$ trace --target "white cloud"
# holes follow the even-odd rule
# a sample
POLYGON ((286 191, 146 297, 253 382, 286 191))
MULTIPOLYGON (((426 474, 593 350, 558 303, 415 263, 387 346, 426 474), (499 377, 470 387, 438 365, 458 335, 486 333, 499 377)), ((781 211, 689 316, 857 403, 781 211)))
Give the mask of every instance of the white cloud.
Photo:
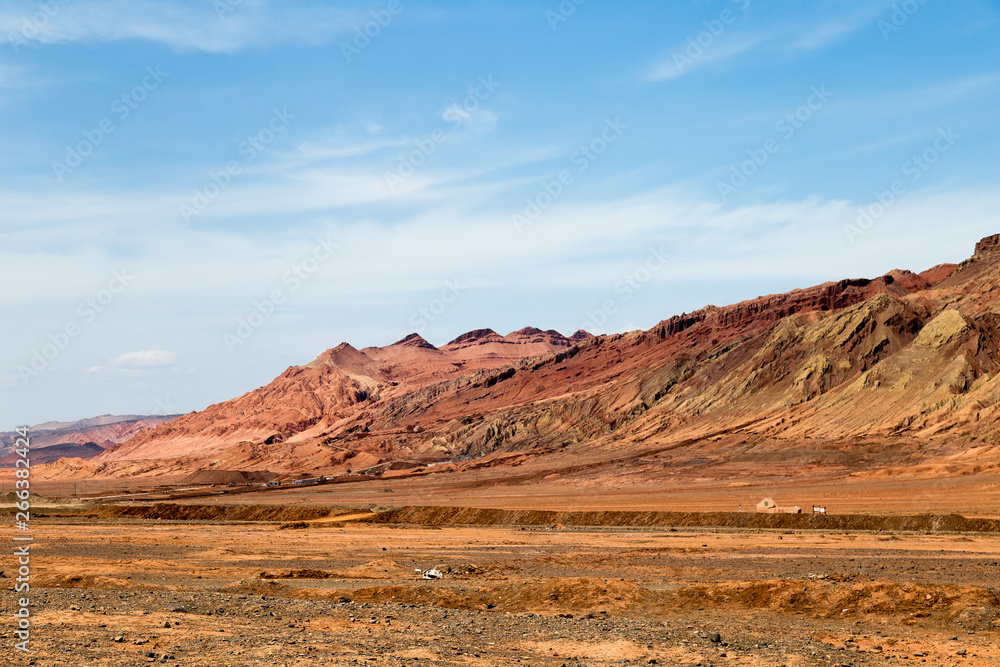
POLYGON ((124 353, 110 360, 109 364, 113 367, 123 369, 143 369, 164 368, 172 366, 177 357, 177 353, 169 350, 149 350, 147 351, 139 351, 124 353))
POLYGON ((476 132, 489 131, 494 130, 498 120, 497 114, 481 108, 470 108, 454 103, 442 113, 442 118, 447 121, 466 127, 476 132))

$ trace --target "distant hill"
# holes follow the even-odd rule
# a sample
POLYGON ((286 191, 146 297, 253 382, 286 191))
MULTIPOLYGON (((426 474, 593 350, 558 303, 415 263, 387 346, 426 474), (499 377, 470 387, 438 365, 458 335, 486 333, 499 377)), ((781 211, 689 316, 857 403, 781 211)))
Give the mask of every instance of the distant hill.
MULTIPOLYGON (((107 448, 131 437, 142 429, 175 420, 179 415, 156 415, 152 416, 132 415, 120 416, 104 415, 98 417, 70 422, 58 422, 52 421, 30 427, 32 447, 33 451, 55 445, 92 445, 98 447, 97 451, 80 449, 78 454, 66 454, 66 456, 79 456, 83 458, 90 458, 107 448)), ((12 451, 18 436, 15 432, 1 432, 0 437, 0 467, 5 467, 3 462, 12 451)), ((32 456, 33 463, 39 463, 37 456, 32 456)))
MULTIPOLYGON (((82 443, 66 443, 44 446, 31 446, 30 462, 34 465, 52 463, 63 457, 74 457, 86 460, 94 457, 103 452, 104 448, 92 442, 82 443)), ((14 467, 16 461, 20 456, 12 452, 0 459, 0 468, 14 467)))

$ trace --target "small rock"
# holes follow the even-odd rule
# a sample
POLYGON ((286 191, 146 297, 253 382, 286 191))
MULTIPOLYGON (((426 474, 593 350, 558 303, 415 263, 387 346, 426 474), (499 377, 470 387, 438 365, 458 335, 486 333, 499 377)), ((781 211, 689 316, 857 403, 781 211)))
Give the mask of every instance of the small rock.
POLYGON ((721 635, 718 633, 711 633, 708 638, 713 643, 719 643, 723 640, 721 640, 721 635))

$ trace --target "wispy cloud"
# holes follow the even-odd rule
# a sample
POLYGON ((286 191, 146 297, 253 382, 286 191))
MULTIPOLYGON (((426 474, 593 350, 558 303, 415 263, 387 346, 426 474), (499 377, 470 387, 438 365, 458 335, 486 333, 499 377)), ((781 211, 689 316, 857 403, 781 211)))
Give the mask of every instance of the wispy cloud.
POLYGON ((20 41, 47 44, 108 42, 139 40, 161 43, 179 51, 232 52, 245 48, 281 43, 312 45, 324 43, 351 31, 363 14, 315 4, 299 7, 278 6, 264 2, 223 3, 231 10, 220 14, 211 2, 192 3, 173 0, 136 0, 126 3, 109 0, 75 0, 70 3, 49 3, 56 7, 43 21, 33 18, 41 11, 38 6, 9 1, 0 2, 0 41, 20 41))
POLYGON ((830 110, 834 113, 842 113, 869 118, 894 118, 904 114, 910 114, 948 106, 979 94, 1000 91, 1000 74, 989 73, 971 75, 901 90, 889 91, 882 91, 868 95, 845 98, 831 104, 830 110))
POLYGON ((124 353, 110 360, 110 365, 117 368, 138 369, 163 368, 168 367, 173 365, 177 357, 177 353, 169 350, 144 350, 124 353))
POLYGON ((452 122, 476 132, 493 130, 496 126, 498 117, 495 113, 481 108, 468 109, 455 102, 442 113, 442 119, 447 121, 452 122))
MULTIPOLYGON (((743 29, 737 22, 715 34, 697 25, 690 37, 675 45, 666 57, 649 70, 646 79, 651 82, 673 79, 707 67, 730 63, 755 52, 782 58, 793 58, 799 55, 828 47, 842 41, 859 30, 871 25, 890 3, 883 0, 844 14, 808 23, 797 20, 776 19, 772 24, 743 29), (692 42, 696 48, 688 50, 692 42)), ((762 17, 753 17, 760 22, 762 17)))

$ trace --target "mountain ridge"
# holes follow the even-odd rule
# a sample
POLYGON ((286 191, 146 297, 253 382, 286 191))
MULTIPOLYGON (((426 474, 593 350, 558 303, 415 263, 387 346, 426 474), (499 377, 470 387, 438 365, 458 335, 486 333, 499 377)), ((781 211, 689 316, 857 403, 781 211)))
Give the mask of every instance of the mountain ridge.
MULTIPOLYGON (((359 350, 345 343, 287 371, 264 387, 144 432, 103 452, 94 462, 110 475, 146 462, 144 470, 179 471, 209 464, 230 468, 340 472, 349 468, 418 469, 425 463, 444 463, 433 470, 463 469, 502 457, 592 459, 596 470, 623 452, 636 452, 626 476, 662 480, 681 473, 737 478, 768 462, 779 462, 788 474, 822 470, 852 475, 960 474, 1000 468, 1000 449, 988 444, 997 433, 1000 399, 1000 234, 980 240, 972 257, 959 264, 940 264, 920 274, 897 269, 872 279, 847 279, 672 316, 647 330, 577 339, 530 327, 502 336, 487 328, 470 331, 437 348, 415 334, 386 347, 359 350)), ((605 471, 587 483, 622 482, 605 471)))

